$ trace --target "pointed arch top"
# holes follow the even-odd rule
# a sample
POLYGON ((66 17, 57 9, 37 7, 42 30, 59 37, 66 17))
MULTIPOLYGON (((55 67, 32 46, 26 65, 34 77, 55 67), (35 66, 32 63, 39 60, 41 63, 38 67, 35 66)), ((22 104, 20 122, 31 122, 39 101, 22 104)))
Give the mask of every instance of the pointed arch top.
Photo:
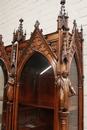
MULTIPOLYGON (((57 56, 53 52, 50 46, 49 45, 49 44, 44 37, 42 33, 42 30, 39 29, 39 23, 40 22, 36 21, 35 28, 32 34, 31 35, 30 39, 27 41, 27 44, 24 50, 23 51, 18 63, 18 68, 19 74, 27 60, 35 53, 38 52, 40 53, 47 58, 50 63, 51 63, 54 68, 56 67, 54 67, 57 59, 57 56)), ((38 62, 38 59, 37 60, 38 62)))
POLYGON ((78 32, 76 21, 74 19, 73 25, 74 23, 72 33, 71 40, 69 48, 70 48, 69 53, 69 69, 70 71, 71 61, 72 63, 72 59, 75 55, 75 57, 77 64, 77 68, 79 68, 80 69, 82 65, 83 60, 82 57, 83 49, 82 51, 83 43, 82 44, 83 40, 81 34, 82 36, 82 29, 81 27, 81 32, 78 32))

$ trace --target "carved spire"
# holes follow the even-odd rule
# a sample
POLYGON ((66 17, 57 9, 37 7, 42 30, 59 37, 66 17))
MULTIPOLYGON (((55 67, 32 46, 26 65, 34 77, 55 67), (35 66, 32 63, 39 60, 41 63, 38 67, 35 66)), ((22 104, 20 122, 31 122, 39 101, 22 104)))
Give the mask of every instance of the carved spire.
POLYGON ((65 0, 61 0, 60 2, 61 6, 61 10, 58 17, 58 30, 64 29, 62 30, 68 31, 69 30, 68 25, 68 13, 65 12, 65 8, 64 3, 65 5, 65 0))
POLYGON ((72 33, 74 37, 75 34, 75 30, 77 30, 77 24, 75 19, 73 22, 73 28, 72 33))
POLYGON ((20 22, 17 32, 16 30, 16 34, 14 29, 13 35, 13 39, 12 43, 15 43, 16 41, 21 42, 19 41, 24 41, 26 38, 26 34, 27 33, 23 34, 23 24, 22 24, 24 20, 22 18, 18 21, 20 22))
POLYGON ((2 35, 0 35, 0 41, 2 41, 2 35))
POLYGON ((65 5, 64 7, 65 3, 65 0, 61 0, 60 2, 61 6, 61 8, 58 18, 58 27, 59 39, 60 39, 58 44, 59 48, 58 46, 58 53, 60 54, 57 54, 61 56, 59 58, 60 62, 59 60, 60 64, 64 63, 65 65, 66 66, 69 60, 68 57, 69 48, 67 39, 67 35, 68 33, 67 32, 69 31, 68 24, 68 15, 65 10, 65 5), (62 31, 62 40, 61 38, 61 34, 60 36, 61 33, 60 32, 62 31))
POLYGON ((12 54, 11 65, 11 69, 10 67, 11 71, 11 76, 14 77, 15 75, 15 71, 16 59, 16 45, 14 44, 12 44, 12 54))
POLYGON ((81 34, 81 41, 83 42, 84 41, 83 36, 83 28, 81 24, 81 30, 80 28, 81 34))
POLYGON ((18 21, 20 22, 18 30, 23 36, 23 30, 22 27, 23 29, 22 25, 24 25, 22 23, 24 20, 22 18, 18 21))
POLYGON ((74 27, 77 27, 76 20, 74 20, 73 23, 74 27))

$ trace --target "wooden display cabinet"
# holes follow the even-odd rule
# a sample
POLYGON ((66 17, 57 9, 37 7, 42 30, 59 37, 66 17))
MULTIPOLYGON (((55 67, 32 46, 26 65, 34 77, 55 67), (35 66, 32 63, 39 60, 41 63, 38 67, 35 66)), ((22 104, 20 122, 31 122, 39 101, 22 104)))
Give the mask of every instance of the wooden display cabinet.
MULTIPOLYGON (((58 26, 57 31, 43 36, 42 29, 39 29, 39 23, 37 20, 35 24, 35 29, 31 35, 30 39, 26 40, 26 34, 23 33, 23 24, 22 26, 23 19, 20 19, 20 23, 19 27, 17 31, 13 33, 13 40, 11 45, 5 47, 2 40, 2 36, 0 34, 0 66, 2 70, 2 76, 4 73, 3 97, 0 98, 0 102, 2 102, 2 111, 0 116, 1 130, 74 130, 83 130, 83 82, 84 78, 83 71, 83 31, 82 26, 80 32, 77 29, 77 25, 75 20, 73 23, 73 29, 72 34, 69 33, 68 22, 68 17, 65 11, 64 13, 65 8, 64 3, 65 5, 65 0, 61 0, 61 10, 57 22, 58 26), (67 93, 65 96, 68 96, 67 101, 64 102, 68 104, 67 110, 65 108, 61 109, 61 102, 60 98, 61 94, 61 87, 66 87, 72 87, 73 85, 73 89, 77 93, 73 96, 67 93), (63 74, 65 70, 67 73, 67 78, 64 79, 63 74), (67 85, 65 86, 65 79, 68 79, 67 85)), ((63 89, 62 88, 63 94, 65 94, 63 89)))

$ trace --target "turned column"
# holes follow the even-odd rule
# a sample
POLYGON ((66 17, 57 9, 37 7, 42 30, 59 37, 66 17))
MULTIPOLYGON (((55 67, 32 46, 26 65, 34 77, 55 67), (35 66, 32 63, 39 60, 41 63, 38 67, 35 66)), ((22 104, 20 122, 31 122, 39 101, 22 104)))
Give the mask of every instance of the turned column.
POLYGON ((60 118, 60 130, 68 130, 68 116, 69 112, 59 112, 60 118))

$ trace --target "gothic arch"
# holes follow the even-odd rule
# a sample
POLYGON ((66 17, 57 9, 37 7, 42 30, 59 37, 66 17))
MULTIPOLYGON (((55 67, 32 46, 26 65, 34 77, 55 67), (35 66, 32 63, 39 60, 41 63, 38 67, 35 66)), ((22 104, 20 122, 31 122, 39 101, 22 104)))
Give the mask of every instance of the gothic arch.
MULTIPOLYGON (((47 56, 42 53, 38 51, 32 51, 32 53, 27 57, 25 59, 21 65, 22 66, 19 71, 19 69, 18 70, 19 72, 17 73, 19 73, 18 78, 18 82, 20 79, 20 77, 23 69, 26 63, 35 53, 39 53, 39 54, 44 56, 49 62, 52 66, 54 72, 54 76, 55 78, 55 73, 56 69, 55 71, 56 66, 55 68, 56 64, 55 63, 50 56, 49 54, 49 57, 45 57, 47 56)), ((38 63, 38 60, 37 61, 38 63)))

